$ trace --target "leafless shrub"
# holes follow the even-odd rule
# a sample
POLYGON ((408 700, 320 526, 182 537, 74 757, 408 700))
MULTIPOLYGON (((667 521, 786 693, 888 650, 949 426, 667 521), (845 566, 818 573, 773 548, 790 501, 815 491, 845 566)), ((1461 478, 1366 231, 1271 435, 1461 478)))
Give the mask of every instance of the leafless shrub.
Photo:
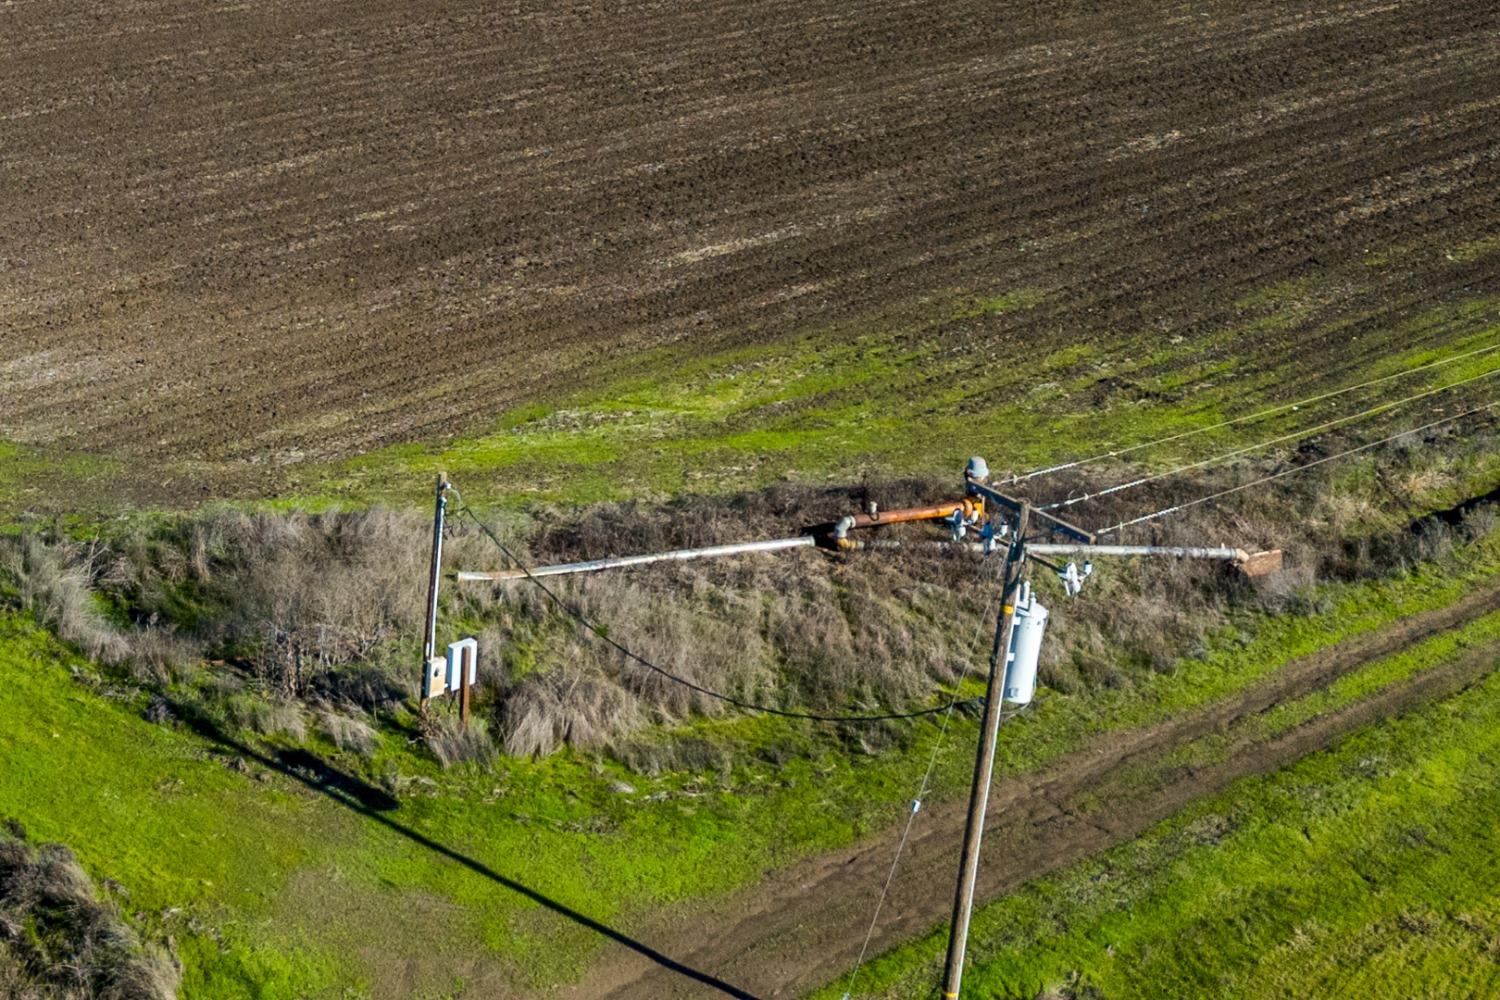
POLYGON ((9 996, 45 998, 49 1000, 169 1000, 176 995, 181 972, 168 954, 158 947, 144 944, 111 902, 100 899, 91 880, 68 849, 60 845, 33 846, 12 831, 0 833, 0 982, 9 996))
POLYGON ((1491 534, 1497 526, 1497 507, 1493 504, 1486 504, 1474 508, 1466 512, 1463 517, 1460 529, 1466 541, 1471 542, 1491 534))
POLYGON ((377 509, 358 513, 283 514, 216 511, 174 527, 166 534, 136 538, 118 561, 110 580, 142 613, 169 615, 185 593, 191 594, 203 609, 198 621, 186 623, 201 639, 248 655, 263 682, 293 698, 306 695, 320 676, 335 668, 368 660, 376 649, 419 620, 425 578, 426 530, 419 519, 377 509))

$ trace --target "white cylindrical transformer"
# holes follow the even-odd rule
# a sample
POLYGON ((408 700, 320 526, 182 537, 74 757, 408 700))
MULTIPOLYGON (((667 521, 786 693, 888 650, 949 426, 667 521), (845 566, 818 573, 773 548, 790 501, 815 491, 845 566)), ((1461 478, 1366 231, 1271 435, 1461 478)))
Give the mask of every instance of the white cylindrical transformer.
POLYGON ((1017 602, 1003 689, 1003 699, 1022 705, 1030 703, 1034 696, 1040 650, 1049 612, 1035 599, 1028 586, 1023 593, 1023 600, 1017 602))

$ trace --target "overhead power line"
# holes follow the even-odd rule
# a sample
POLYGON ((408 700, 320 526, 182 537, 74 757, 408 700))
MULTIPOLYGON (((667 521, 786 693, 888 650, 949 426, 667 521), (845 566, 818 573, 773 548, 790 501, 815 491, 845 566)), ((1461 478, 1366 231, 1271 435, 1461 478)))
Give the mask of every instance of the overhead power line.
POLYGON ((611 636, 607 629, 593 621, 531 573, 523 561, 469 508, 460 495, 460 512, 469 517, 486 537, 557 607, 578 624, 628 659, 668 680, 708 697, 742 709, 780 717, 827 723, 872 723, 913 719, 948 713, 956 707, 973 703, 980 699, 956 699, 935 707, 916 711, 855 715, 836 715, 791 711, 742 699, 709 688, 671 671, 632 650, 611 636))
POLYGON ((1500 343, 1408 368, 1395 373, 1326 392, 1243 416, 1226 419, 1213 424, 1187 430, 1144 442, 1103 452, 1081 459, 1037 469, 1010 477, 1009 482, 1016 483, 1114 458, 1118 458, 1135 452, 1243 423, 1249 423, 1356 391, 1500 350, 1500 343))
MULTIPOLYGON (((941 727, 916 794, 911 801, 904 828, 875 906, 857 959, 849 975, 844 993, 845 998, 852 995, 877 926, 879 918, 892 885, 917 815, 926 796, 938 759, 946 741, 952 714, 952 705, 944 715, 941 727)), ((992 601, 984 609, 970 643, 970 647, 977 647, 983 635, 984 626, 993 606, 992 601)), ((972 673, 972 658, 966 656, 962 675, 959 680, 960 687, 972 673)))
POLYGON ((1113 533, 1124 528, 1156 519, 1291 475, 1395 441, 1403 437, 1421 432, 1493 409, 1500 404, 1500 399, 1486 404, 1371 442, 1288 469, 1203 496, 1099 530, 1096 534, 1103 535, 1113 533))
POLYGON ((1308 428, 1281 435, 1204 459, 1047 505, 1037 508, 1044 511, 1066 508, 1090 500, 1112 495, 1267 448, 1276 444, 1302 439, 1342 425, 1366 418, 1500 373, 1500 366, 1479 374, 1373 407, 1308 428))

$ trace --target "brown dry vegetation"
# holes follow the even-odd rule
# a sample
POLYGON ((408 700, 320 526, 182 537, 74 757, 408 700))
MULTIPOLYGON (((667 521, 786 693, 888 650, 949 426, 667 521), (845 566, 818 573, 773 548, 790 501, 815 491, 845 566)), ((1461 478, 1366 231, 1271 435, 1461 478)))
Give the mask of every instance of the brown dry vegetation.
MULTIPOLYGON (((150 690, 189 689, 237 727, 301 741, 314 728, 340 747, 367 753, 372 739, 365 713, 395 709, 412 696, 425 585, 428 526, 424 518, 385 511, 310 515, 217 510, 138 530, 112 541, 79 543, 42 529, 0 540, 0 580, 9 596, 114 672, 150 690)), ((834 556, 812 552, 660 566, 552 580, 563 599, 644 657, 707 688, 778 708, 833 712, 896 710, 933 704, 982 658, 995 569, 967 555, 917 547, 834 556)), ((1098 599, 1068 603, 1036 572, 1056 618, 1043 658, 1042 683, 1066 693, 1126 685, 1152 672, 1167 671, 1242 608, 1316 612, 1311 582, 1398 572, 1417 560, 1443 555, 1453 530, 1484 530, 1490 514, 1411 520, 1436 493, 1402 493, 1403 486, 1455 487, 1462 464, 1495 444, 1487 424, 1401 440, 1360 466, 1331 465, 1133 530, 1134 540, 1286 547, 1288 570, 1251 588, 1217 564, 1154 561, 1111 563, 1090 585, 1098 599)), ((537 589, 523 582, 447 588, 441 641, 464 629, 480 636, 483 662, 475 710, 490 723, 465 737, 430 721, 428 744, 443 763, 489 759, 494 738, 510 754, 548 754, 563 745, 610 749, 639 768, 674 767, 678 750, 635 738, 646 726, 726 711, 726 705, 631 663, 570 620, 537 589)), ((539 511, 503 522, 498 528, 530 561, 541 562, 781 534, 835 517, 870 498, 890 507, 946 495, 942 486, 914 481, 836 490, 783 486, 723 501, 685 498, 663 506, 605 505, 575 512, 539 511)), ((1166 505, 1286 466, 1266 458, 1214 476, 1164 484, 1152 497, 1166 505)), ((468 521, 453 519, 449 567, 494 567, 503 559, 468 521)), ((1049 484, 1056 496, 1110 482, 1117 469, 1049 484)), ((1130 509, 1123 500, 1084 509, 1098 524, 1130 509)), ((931 530, 912 526, 887 537, 931 538, 931 530)))
POLYGON ((137 933, 124 921, 115 903, 102 897, 69 848, 58 844, 31 845, 18 825, 11 823, 0 829, 0 995, 13 1000, 168 1000, 176 996, 180 969, 161 947, 143 943, 137 933))

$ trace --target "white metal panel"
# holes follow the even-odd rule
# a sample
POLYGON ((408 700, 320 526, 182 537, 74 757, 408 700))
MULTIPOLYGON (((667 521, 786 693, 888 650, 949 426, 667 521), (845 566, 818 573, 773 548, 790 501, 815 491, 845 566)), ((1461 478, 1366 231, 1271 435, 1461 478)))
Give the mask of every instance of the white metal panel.
POLYGON ((468 651, 469 676, 468 681, 471 686, 477 684, 477 640, 472 637, 467 637, 448 645, 447 650, 446 670, 447 686, 450 691, 457 691, 462 687, 461 666, 464 660, 464 652, 468 651))

